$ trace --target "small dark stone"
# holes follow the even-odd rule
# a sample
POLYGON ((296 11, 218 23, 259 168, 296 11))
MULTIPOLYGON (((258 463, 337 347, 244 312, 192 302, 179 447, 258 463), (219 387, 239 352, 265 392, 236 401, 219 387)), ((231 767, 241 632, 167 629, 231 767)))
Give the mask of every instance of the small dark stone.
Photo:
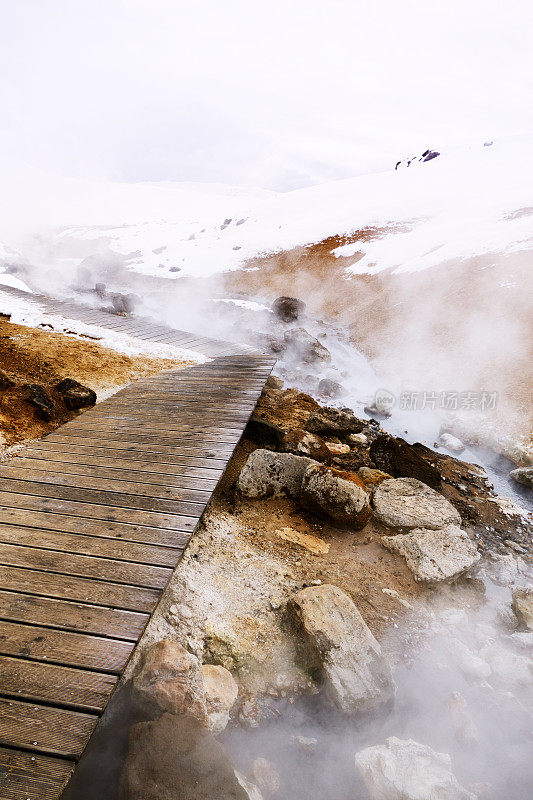
POLYGON ((4 390, 12 388, 16 385, 15 381, 11 379, 7 373, 0 369, 0 390, 4 390))
POLYGON ((174 273, 180 272, 181 270, 181 268, 176 266, 172 266, 171 268, 170 266, 169 272, 174 273))
POLYGON ((104 283, 96 283, 95 286, 95 292, 101 299, 105 298, 107 293, 106 290, 106 284, 104 283))
POLYGON ((375 405, 371 406, 364 406, 364 412, 369 416, 374 419, 385 419, 391 417, 391 412, 377 409, 375 405))
POLYGON ((375 465, 380 469, 396 477, 405 477, 414 478, 435 489, 441 488, 441 476, 437 469, 431 466, 417 451, 424 446, 419 443, 412 445, 408 444, 405 440, 382 434, 370 445, 369 455, 375 465))
POLYGON ((97 400, 97 395, 93 390, 85 386, 73 379, 65 378, 55 386, 56 391, 61 395, 67 407, 71 410, 77 410, 91 406, 95 404, 97 400))
POLYGON ((285 322, 291 322, 297 320, 299 316, 303 311, 305 307, 303 301, 293 297, 281 296, 276 299, 273 304, 273 310, 278 318, 285 322))
POLYGON ((34 405, 45 419, 51 419, 56 413, 56 406, 54 402, 43 387, 37 384, 26 384, 25 387, 27 401, 34 405))
POLYGON ((111 295, 111 299, 114 310, 118 313, 132 313, 137 299, 135 295, 130 294, 126 295, 119 293, 115 293, 111 295))
POLYGON ((284 436, 284 431, 278 426, 253 414, 246 426, 243 436, 261 447, 270 446, 278 449, 284 436))

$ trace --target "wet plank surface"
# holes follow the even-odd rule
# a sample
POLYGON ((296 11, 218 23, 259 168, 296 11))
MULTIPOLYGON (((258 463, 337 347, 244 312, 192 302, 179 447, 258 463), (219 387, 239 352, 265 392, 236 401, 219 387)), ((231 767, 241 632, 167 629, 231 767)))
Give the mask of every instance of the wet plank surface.
POLYGON ((171 329, 145 319, 119 317, 34 295, 31 299, 46 311, 147 340, 165 342, 200 353, 213 360, 186 369, 162 373, 131 385, 22 451, 19 457, 0 465, 0 800, 55 800, 59 798, 99 719, 231 456, 274 363, 272 359, 242 347, 171 329))

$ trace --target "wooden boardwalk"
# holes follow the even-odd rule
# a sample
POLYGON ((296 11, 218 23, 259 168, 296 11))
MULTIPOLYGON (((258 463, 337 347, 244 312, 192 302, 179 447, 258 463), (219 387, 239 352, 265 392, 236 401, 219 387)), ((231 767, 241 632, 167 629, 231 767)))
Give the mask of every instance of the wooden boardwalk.
POLYGON ((274 363, 271 358, 237 346, 159 326, 149 320, 119 317, 38 297, 39 305, 53 312, 147 339, 186 347, 212 357, 211 362, 138 381, 23 450, 19 457, 0 467, 0 800, 56 800, 61 794, 96 725, 231 456, 274 363))

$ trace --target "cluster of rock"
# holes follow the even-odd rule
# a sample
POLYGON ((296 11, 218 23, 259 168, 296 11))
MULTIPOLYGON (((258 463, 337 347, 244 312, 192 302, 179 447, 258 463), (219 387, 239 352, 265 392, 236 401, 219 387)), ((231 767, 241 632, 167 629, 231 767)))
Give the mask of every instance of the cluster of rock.
MULTIPOLYGON (((459 580, 480 560, 478 549, 463 526, 463 514, 444 495, 441 473, 422 447, 383 434, 375 424, 357 419, 350 409, 321 408, 309 398, 305 413, 299 413, 298 424, 284 424, 282 419, 254 416, 245 431, 247 459, 236 480, 237 502, 233 510, 236 516, 248 500, 290 499, 277 505, 303 510, 336 526, 355 531, 371 530, 373 540, 402 559, 416 581, 430 587, 459 580), (260 446, 250 453, 250 442, 260 446)), ((148 649, 134 671, 132 683, 137 699, 150 720, 133 725, 118 800, 171 800, 179 785, 180 798, 256 799, 276 795, 282 785, 276 767, 264 758, 257 758, 247 769, 254 783, 239 773, 218 737, 230 723, 256 727, 263 718, 260 693, 249 694, 242 676, 248 667, 231 657, 217 627, 205 629, 203 640, 190 652, 174 639, 159 641, 148 649)), ((350 594, 331 582, 309 581, 296 583, 288 576, 280 600, 270 603, 292 645, 310 691, 316 691, 345 717, 386 710, 394 703, 396 689, 390 663, 350 594)), ((452 772, 450 757, 412 739, 393 739, 357 752, 354 764, 371 800, 477 800, 477 790, 463 788, 452 772)), ((455 642, 453 659, 462 660, 461 672, 478 681, 504 682, 510 670, 521 686, 531 679, 531 666, 526 656, 519 656, 496 641, 485 641, 475 653, 455 642)), ((453 691, 446 708, 457 738, 469 747, 478 739, 462 694, 453 691)), ((512 599, 516 636, 528 637, 533 629, 533 594, 530 588, 515 586, 512 599)), ((281 539, 291 542, 314 538, 289 527, 276 532, 281 539)), ((288 302, 279 305, 286 322, 294 322, 302 309, 288 302)), ((300 736, 294 745, 307 754, 315 751, 316 740, 300 736)), ((308 545, 318 559, 328 552, 329 542, 318 539, 308 545)), ((270 392, 282 394, 278 380, 270 380, 270 392)), ((403 602, 393 589, 381 589, 403 602)))
POLYGON ((133 690, 139 704, 148 716, 156 718, 132 726, 129 737, 128 754, 123 767, 118 796, 120 800, 158 800, 175 797, 177 786, 182 800, 197 800, 217 797, 221 800, 262 800, 259 790, 238 772, 224 747, 214 737, 223 732, 227 725, 238 695, 238 686, 230 672, 220 665, 202 664, 177 641, 168 638, 155 643, 146 651, 133 676, 133 690))
POLYGON ((277 438, 279 452, 261 447, 251 453, 238 478, 237 491, 247 498, 289 497, 298 500, 303 508, 357 531, 362 530, 373 515, 374 521, 389 529, 390 535, 382 536, 381 541, 384 546, 404 557, 416 580, 431 583, 456 579, 473 566, 480 557, 476 546, 461 527, 461 516, 454 506, 427 483, 438 483, 431 465, 419 468, 416 454, 407 453, 409 446, 404 441, 391 439, 393 444, 386 444, 384 436, 376 438, 370 448, 377 462, 398 471, 398 464, 414 465, 426 478, 426 483, 412 477, 393 478, 390 474, 380 469, 361 467, 355 472, 339 469, 327 464, 335 452, 319 434, 341 434, 353 437, 366 435, 354 431, 360 424, 349 410, 323 409, 311 414, 304 430, 294 430, 277 438))
POLYGON ((96 403, 97 395, 93 390, 70 378, 65 378, 49 387, 34 383, 27 383, 19 384, 16 378, 0 369, 0 391, 13 395, 33 406, 39 417, 47 421, 60 417, 65 408, 69 411, 76 411, 88 408, 96 403))

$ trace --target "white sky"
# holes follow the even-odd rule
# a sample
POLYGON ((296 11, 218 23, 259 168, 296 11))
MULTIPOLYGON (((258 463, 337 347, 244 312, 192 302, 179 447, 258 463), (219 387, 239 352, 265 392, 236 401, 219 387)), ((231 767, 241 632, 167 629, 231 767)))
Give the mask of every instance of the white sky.
POLYGON ((193 180, 257 186, 285 190, 391 166, 398 158, 432 147, 526 132, 533 128, 531 33, 533 29, 532 0, 305 0, 11 0, 0 0, 0 146, 3 159, 21 159, 43 168, 68 174, 124 180, 193 180))

